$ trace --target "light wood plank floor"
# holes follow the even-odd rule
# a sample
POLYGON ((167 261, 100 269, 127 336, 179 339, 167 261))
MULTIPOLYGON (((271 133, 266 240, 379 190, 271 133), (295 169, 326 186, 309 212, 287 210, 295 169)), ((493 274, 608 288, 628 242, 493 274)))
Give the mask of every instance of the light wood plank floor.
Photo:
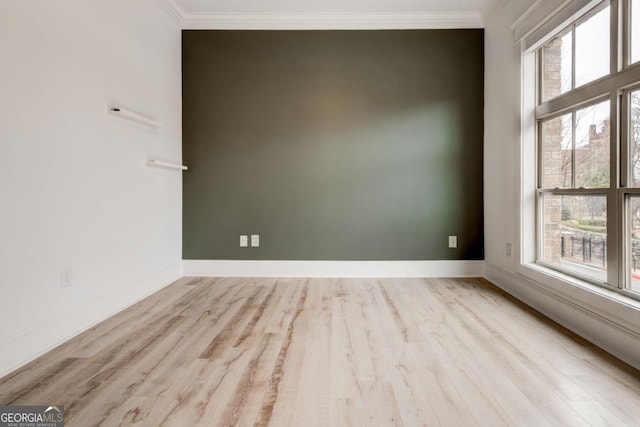
POLYGON ((482 279, 433 280, 185 278, 87 331, 17 371, 0 380, 0 404, 64 404, 67 426, 115 425, 168 426, 256 425, 289 426, 485 426, 494 425, 527 426, 640 425, 640 373, 525 307, 482 279))

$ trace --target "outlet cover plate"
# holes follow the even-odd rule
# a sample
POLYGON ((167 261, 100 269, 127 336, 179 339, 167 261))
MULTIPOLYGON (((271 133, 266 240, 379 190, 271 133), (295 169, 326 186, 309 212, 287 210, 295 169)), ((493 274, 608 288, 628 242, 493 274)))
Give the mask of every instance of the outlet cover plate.
POLYGON ((72 281, 73 277, 72 272, 72 268, 70 267, 65 267, 60 270, 60 288, 64 288, 71 287, 72 285, 72 281))

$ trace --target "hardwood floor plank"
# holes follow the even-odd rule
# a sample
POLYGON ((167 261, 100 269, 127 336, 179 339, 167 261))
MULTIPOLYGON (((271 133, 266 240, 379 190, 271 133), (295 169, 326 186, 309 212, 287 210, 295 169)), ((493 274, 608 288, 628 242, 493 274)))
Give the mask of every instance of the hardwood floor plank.
MULTIPOLYGON (((590 375, 573 376, 571 379, 581 385, 587 392, 592 397, 593 401, 605 407, 623 421, 626 425, 638 425, 638 407, 640 395, 634 388, 629 388, 624 384, 619 382, 614 378, 608 376, 596 375, 590 375)), ((637 378, 635 382, 640 383, 637 378)))
POLYGON ((403 342, 408 342, 408 328, 396 304, 389 294, 392 293, 393 287, 393 283, 388 283, 389 290, 387 290, 385 284, 382 283, 382 281, 378 281, 379 286, 381 294, 394 321, 402 338, 403 342))
POLYGON ((394 369, 391 376, 392 388, 400 412, 401 418, 404 424, 410 426, 441 426, 442 424, 437 416, 440 409, 430 397, 429 391, 422 386, 422 379, 418 377, 418 372, 410 362, 401 359, 394 362, 394 369))
POLYGON ((220 334, 224 327, 238 311, 244 303, 243 299, 238 297, 235 291, 231 292, 226 291, 215 298, 215 303, 211 306, 209 300, 205 302, 202 309, 191 316, 186 316, 187 320, 167 338, 167 348, 171 349, 148 374, 148 380, 135 390, 135 394, 141 396, 159 396, 164 394, 174 382, 180 379, 185 366, 189 366, 191 362, 198 358, 210 343, 220 334))
POLYGON ((330 393, 332 397, 344 399, 352 398, 358 396, 359 392, 359 387, 356 375, 357 366, 353 359, 354 350, 348 325, 349 320, 346 316, 347 308, 349 301, 349 296, 341 280, 337 282, 337 292, 331 302, 331 311, 332 315, 331 320, 330 363, 331 369, 330 374, 330 393))
POLYGON ((540 315, 482 279, 308 279, 184 278, 81 334, 0 380, 0 404, 64 404, 68 426, 330 426, 536 426, 636 425, 640 415, 640 373, 540 315))
POLYGON ((485 392, 491 394, 497 390, 501 390, 498 401, 509 418, 509 424, 516 425, 526 425, 533 419, 537 420, 538 425, 552 425, 544 413, 539 410, 536 399, 530 399, 527 395, 527 383, 522 383, 518 372, 513 370, 510 365, 505 366, 493 357, 493 342, 489 339, 479 339, 476 335, 479 330, 470 320, 465 318, 458 313, 457 302, 449 284, 447 280, 437 281, 427 280, 426 283, 430 291, 436 296, 435 302, 441 304, 440 312, 444 314, 442 322, 438 325, 434 335, 446 353, 453 354, 458 353, 463 359, 463 365, 471 369, 480 381, 485 392))
POLYGON ((606 427, 637 426, 638 424, 637 420, 630 421, 632 423, 624 422, 620 417, 619 419, 618 414, 613 412, 599 402, 593 401, 581 401, 572 403, 576 410, 581 413, 588 422, 589 425, 606 427))
POLYGON ((272 424, 277 425, 289 425, 294 415, 285 402, 289 402, 295 399, 299 386, 297 381, 301 373, 302 358, 304 353, 304 341, 299 335, 306 336, 308 325, 301 332, 300 325, 306 325, 302 321, 298 324, 298 320, 307 302, 309 286, 309 280, 302 280, 299 284, 300 292, 287 317, 287 326, 282 345, 267 385, 267 389, 258 415, 255 424, 259 426, 272 424), (280 396, 285 398, 279 401, 280 396))
MULTIPOLYGON (((132 396, 121 405, 111 414, 111 418, 114 422, 113 425, 139 426, 152 425, 150 421, 157 410, 161 399, 160 397, 132 396)), ((102 423, 106 425, 109 423, 102 423)))
POLYGON ((318 426, 329 426, 330 384, 329 376, 330 368, 330 342, 331 312, 329 304, 326 304, 327 299, 331 297, 331 286, 326 279, 310 279, 305 309, 299 318, 300 322, 306 324, 300 326, 297 332, 306 336, 297 387, 297 394, 295 398, 295 405, 297 409, 291 419, 291 425, 318 426))

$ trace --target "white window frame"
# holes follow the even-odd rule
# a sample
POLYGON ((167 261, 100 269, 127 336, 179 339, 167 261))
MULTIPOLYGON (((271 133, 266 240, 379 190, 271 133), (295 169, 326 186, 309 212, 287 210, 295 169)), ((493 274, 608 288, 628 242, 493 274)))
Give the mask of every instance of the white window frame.
MULTIPOLYGON (((539 49, 548 41, 595 10, 600 8, 604 0, 574 0, 560 10, 554 10, 552 16, 536 27, 522 22, 515 22, 514 29, 521 43, 522 91, 521 141, 520 150, 521 165, 520 200, 520 243, 516 249, 519 262, 516 271, 534 280, 550 276, 575 285, 591 288, 592 284, 640 300, 640 292, 630 291, 630 245, 628 222, 629 214, 625 199, 632 195, 640 195, 640 188, 628 188, 628 117, 629 93, 640 88, 640 61, 630 65, 630 0, 610 0, 610 74, 541 103, 540 104, 539 49), (538 128, 540 121, 586 106, 603 99, 610 99, 610 187, 603 189, 541 189, 539 179, 538 128), (589 194, 606 194, 607 201, 607 280, 601 283, 540 261, 540 240, 542 233, 539 201, 543 194, 589 194)), ((522 20, 526 21, 528 11, 522 20)))

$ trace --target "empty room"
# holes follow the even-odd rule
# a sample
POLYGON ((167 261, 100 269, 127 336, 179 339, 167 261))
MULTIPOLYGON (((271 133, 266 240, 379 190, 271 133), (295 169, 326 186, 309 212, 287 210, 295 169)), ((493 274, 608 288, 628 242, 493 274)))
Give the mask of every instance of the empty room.
POLYGON ((25 0, 0 2, 0 148, 0 263, 0 426, 636 426, 640 417, 640 0, 25 0))

